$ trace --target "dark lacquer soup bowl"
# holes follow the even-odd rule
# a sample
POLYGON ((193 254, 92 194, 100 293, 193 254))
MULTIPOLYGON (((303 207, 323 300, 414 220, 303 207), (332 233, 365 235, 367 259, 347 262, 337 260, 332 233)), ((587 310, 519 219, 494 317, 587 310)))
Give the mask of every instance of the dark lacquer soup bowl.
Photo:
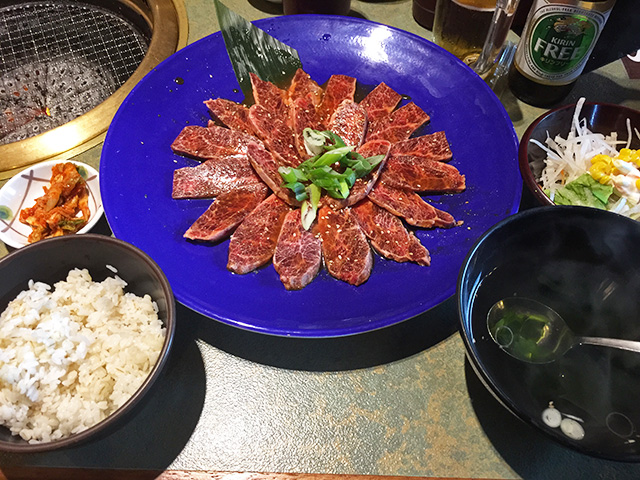
MULTIPOLYGON (((637 406, 640 395, 640 353, 606 347, 583 344, 577 345, 543 363, 530 363, 514 356, 510 346, 501 346, 492 337, 487 322, 488 314, 492 306, 501 300, 527 298, 549 306, 561 316, 575 335, 640 341, 640 257, 637 253, 640 240, 640 223, 616 214, 592 208, 569 206, 547 206, 521 212, 499 223, 486 232, 470 251, 460 271, 457 297, 461 332, 469 362, 486 387, 510 412, 558 442, 587 454, 617 460, 640 461, 640 410, 637 406)), ((533 348, 540 347, 542 336, 535 336, 533 348)))

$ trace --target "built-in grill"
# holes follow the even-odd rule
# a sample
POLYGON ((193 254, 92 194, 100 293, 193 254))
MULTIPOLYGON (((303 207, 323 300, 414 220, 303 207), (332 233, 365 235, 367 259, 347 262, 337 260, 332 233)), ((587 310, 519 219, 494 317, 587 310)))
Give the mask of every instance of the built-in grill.
POLYGON ((186 43, 186 32, 180 32, 180 27, 186 30, 186 17, 181 20, 177 14, 183 10, 171 0, 105 0, 16 2, 0 0, 0 175, 41 160, 67 153, 72 148, 76 154, 100 141, 119 105, 131 88, 154 66, 186 43))
POLYGON ((150 32, 145 32, 126 19, 105 8, 83 4, 66 2, 62 3, 32 3, 13 5, 0 10, 0 50, 2 54, 0 58, 0 107, 4 113, 0 120, 0 144, 6 144, 28 138, 68 122, 87 112, 104 101, 126 82, 143 60, 150 42, 150 32))

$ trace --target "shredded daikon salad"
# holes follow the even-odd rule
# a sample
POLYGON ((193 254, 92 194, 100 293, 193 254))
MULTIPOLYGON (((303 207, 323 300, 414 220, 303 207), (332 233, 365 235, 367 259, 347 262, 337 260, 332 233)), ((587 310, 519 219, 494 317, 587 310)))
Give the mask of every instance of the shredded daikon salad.
POLYGON ((632 128, 630 120, 627 118, 627 140, 618 139, 617 131, 606 135, 588 130, 586 119, 579 117, 586 98, 581 98, 577 103, 572 119, 571 129, 566 139, 559 136, 552 138, 548 135, 544 144, 534 139, 529 140, 544 150, 547 155, 539 181, 548 197, 557 204, 572 204, 592 206, 609 210, 636 219, 640 219, 640 150, 629 150, 634 134, 640 139, 640 133, 637 128, 632 128))

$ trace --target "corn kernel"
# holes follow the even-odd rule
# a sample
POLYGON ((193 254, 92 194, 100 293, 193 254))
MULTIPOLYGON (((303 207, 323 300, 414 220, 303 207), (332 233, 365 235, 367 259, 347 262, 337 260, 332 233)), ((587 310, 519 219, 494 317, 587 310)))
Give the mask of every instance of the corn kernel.
POLYGON ((590 167, 590 171, 594 172, 605 173, 610 173, 613 166, 602 162, 599 162, 594 164, 590 167))
POLYGON ((640 190, 640 179, 637 179, 635 182, 636 189, 640 190))
POLYGON ((623 160, 627 159, 631 156, 632 152, 633 151, 627 148, 622 148, 619 152, 618 158, 623 160))
POLYGON ((611 164, 613 159, 609 156, 604 154, 597 154, 599 155, 595 155, 591 160, 591 163, 594 164, 598 163, 611 164))
POLYGON ((596 162, 589 168, 589 172, 593 178, 601 184, 605 184, 609 182, 610 178, 609 174, 611 173, 611 165, 604 162, 596 162))

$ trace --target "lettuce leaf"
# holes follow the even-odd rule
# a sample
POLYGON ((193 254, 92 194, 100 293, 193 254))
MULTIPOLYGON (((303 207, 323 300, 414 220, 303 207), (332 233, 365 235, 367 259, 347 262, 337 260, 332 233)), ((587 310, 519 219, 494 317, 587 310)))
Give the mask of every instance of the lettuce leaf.
POLYGON ((554 203, 561 205, 577 205, 593 207, 605 210, 610 196, 613 192, 613 186, 601 184, 590 176, 590 174, 586 173, 557 190, 554 197, 554 203))

